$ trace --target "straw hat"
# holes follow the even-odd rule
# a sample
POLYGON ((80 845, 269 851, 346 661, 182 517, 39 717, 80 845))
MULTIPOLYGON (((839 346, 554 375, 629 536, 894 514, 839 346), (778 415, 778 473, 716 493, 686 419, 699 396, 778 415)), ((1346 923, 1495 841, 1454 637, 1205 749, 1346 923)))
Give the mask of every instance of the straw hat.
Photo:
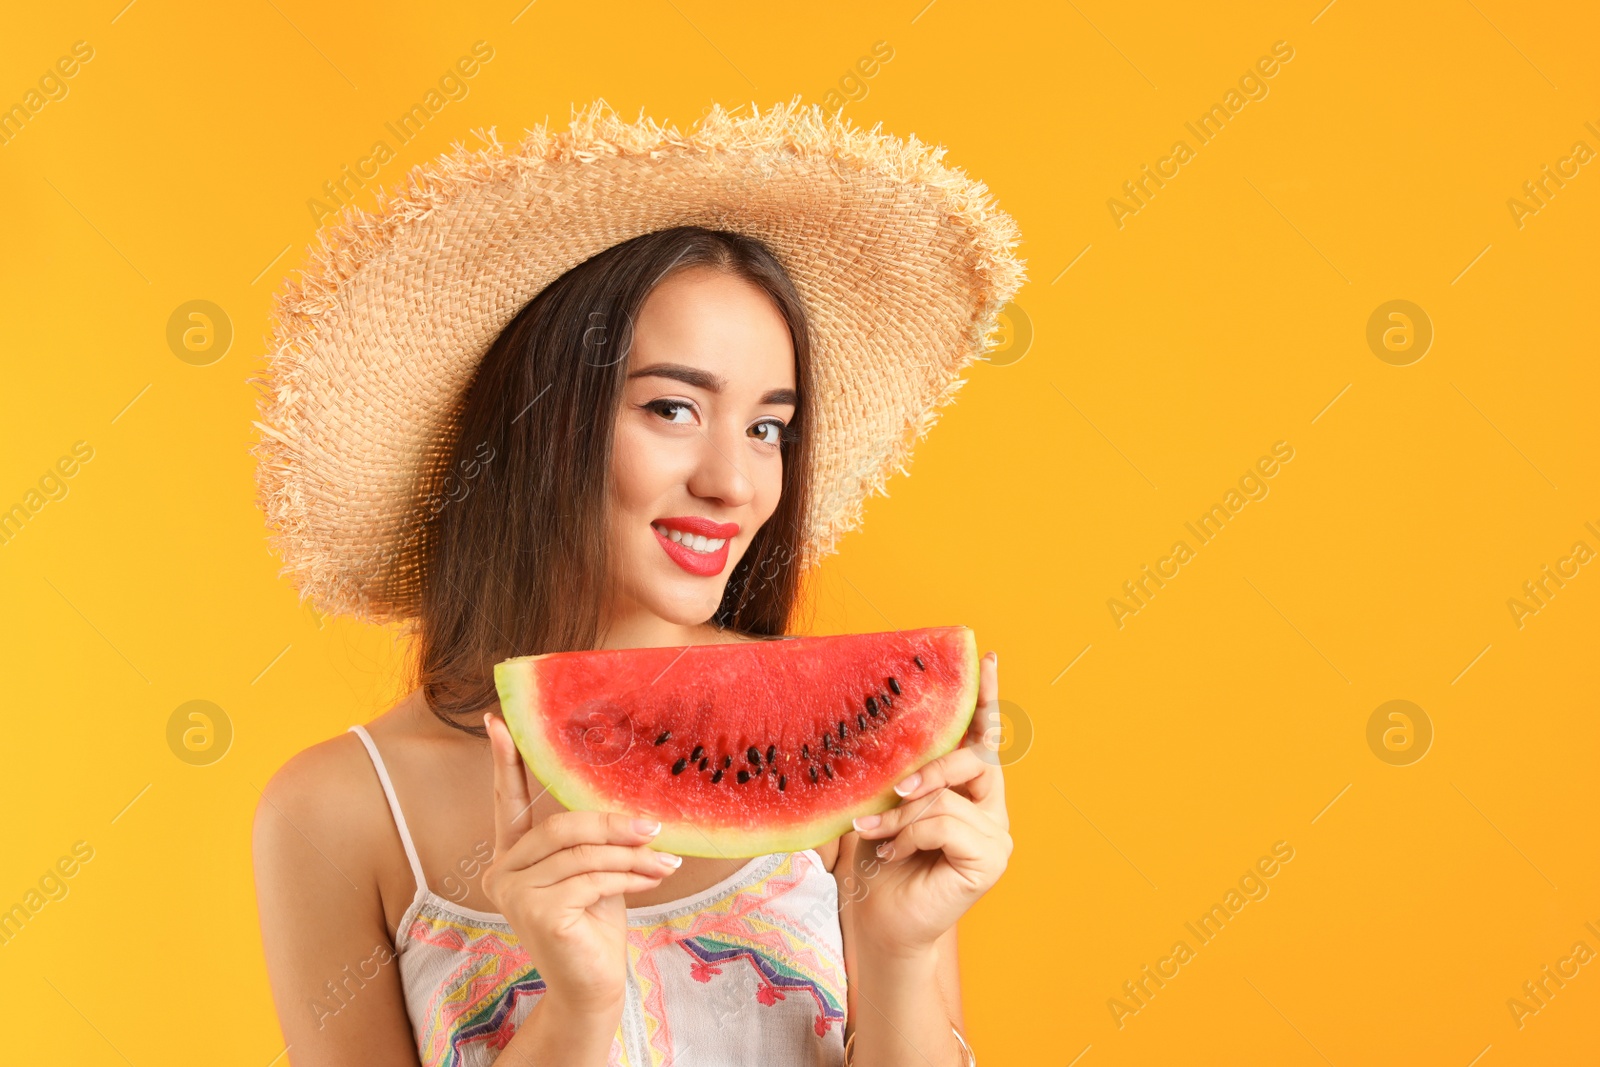
POLYGON ((403 188, 380 194, 371 212, 347 208, 321 231, 298 278, 287 279, 274 299, 266 368, 253 382, 260 390, 257 488, 277 549, 302 596, 323 612, 397 623, 414 618, 419 590, 424 472, 454 440, 453 409, 491 342, 528 302, 558 276, 611 246, 649 232, 686 224, 729 230, 762 239, 786 268, 804 301, 813 335, 817 396, 814 493, 800 564, 812 567, 860 522, 865 501, 908 464, 913 447, 964 382, 958 376, 993 344, 998 315, 1024 281, 1017 226, 980 182, 941 162, 945 149, 854 127, 796 100, 747 115, 714 107, 687 134, 645 118, 626 123, 603 100, 576 111, 566 133, 537 127, 513 150, 480 130, 481 149, 462 147, 410 171, 403 188))

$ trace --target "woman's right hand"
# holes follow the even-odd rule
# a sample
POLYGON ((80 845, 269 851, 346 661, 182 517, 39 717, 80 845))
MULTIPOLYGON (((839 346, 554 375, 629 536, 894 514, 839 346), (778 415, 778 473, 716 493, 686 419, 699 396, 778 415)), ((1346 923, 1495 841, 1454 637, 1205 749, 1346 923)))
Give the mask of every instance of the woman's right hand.
POLYGON ((653 889, 682 862, 680 858, 647 847, 660 828, 659 822, 605 813, 560 811, 535 824, 529 774, 501 716, 485 714, 494 763, 495 856, 482 877, 482 889, 508 921, 547 987, 543 1000, 555 999, 564 1014, 620 1019, 626 979, 626 913, 623 895, 653 889))

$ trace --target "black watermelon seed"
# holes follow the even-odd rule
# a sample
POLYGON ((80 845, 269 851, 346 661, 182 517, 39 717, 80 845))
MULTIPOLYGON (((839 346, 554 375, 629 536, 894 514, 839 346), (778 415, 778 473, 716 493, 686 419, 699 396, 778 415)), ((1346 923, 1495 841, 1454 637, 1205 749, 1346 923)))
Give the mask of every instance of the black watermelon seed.
POLYGON ((741 770, 737 772, 737 781, 741 784, 747 783, 750 778, 750 774, 747 770, 741 770))
POLYGON ((753 765, 759 767, 761 760, 759 751, 754 746, 750 746, 747 750, 746 756, 748 761, 753 765))
POLYGON ((878 703, 876 699, 872 697, 868 697, 865 702, 866 711, 872 716, 876 718, 879 714, 878 703))
POLYGON ((878 698, 884 709, 888 709, 892 707, 893 703, 889 695, 885 693, 886 694, 880 694, 878 698))
POLYGON ((786 775, 780 774, 778 778, 778 787, 781 791, 786 789, 786 775))
POLYGON ((687 767, 687 759, 680 757, 672 766, 671 770, 674 775, 680 774, 687 767))
POLYGON ((888 677, 887 682, 888 686, 894 695, 901 695, 901 688, 897 680, 893 677, 888 677))
POLYGON ((818 782, 818 772, 816 766, 814 765, 809 767, 809 776, 813 783, 818 782))
POLYGON ((842 742, 846 737, 846 724, 842 719, 838 724, 838 730, 839 738, 842 742))
POLYGON ((824 771, 829 779, 834 779, 834 773, 829 764, 825 763, 822 766, 824 771))
POLYGON ((719 768, 713 774, 711 778, 711 783, 716 784, 720 782, 724 775, 724 771, 719 768))
POLYGON ((830 734, 826 733, 822 736, 823 748, 826 750, 831 750, 831 738, 830 734))
POLYGON ((925 670, 925 665, 919 656, 914 656, 913 661, 918 668, 918 669, 925 670))
POLYGON ((655 739, 654 744, 659 746, 667 742, 671 736, 670 730, 668 731, 664 731, 655 739))
POLYGON ((809 746, 808 744, 803 744, 801 753, 803 759, 810 760, 809 746))
POLYGON ((698 762, 698 769, 701 771, 707 770, 708 760, 702 757, 698 762))
POLYGON ((702 745, 696 745, 688 758, 692 761, 699 761, 702 757, 704 753, 704 749, 702 745))
POLYGON ((732 760, 732 755, 725 755, 722 765, 723 769, 731 768, 732 760))
POLYGON ((866 716, 858 714, 857 719, 858 729, 865 731, 867 723, 866 716))
POLYGON ((769 745, 769 746, 766 752, 766 761, 770 764, 774 762, 777 751, 775 745, 769 745))

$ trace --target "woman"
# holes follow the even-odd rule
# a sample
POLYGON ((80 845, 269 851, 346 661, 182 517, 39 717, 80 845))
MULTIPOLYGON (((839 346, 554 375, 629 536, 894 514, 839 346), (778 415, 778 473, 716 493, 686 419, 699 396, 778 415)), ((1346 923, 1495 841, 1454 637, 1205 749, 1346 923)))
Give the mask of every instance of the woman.
MULTIPOLYGON (((483 166, 442 186, 413 185, 430 203, 425 216, 388 200, 378 214, 417 228, 356 250, 324 239, 324 267, 284 298, 262 448, 264 497, 301 586, 322 605, 369 619, 407 619, 415 638, 418 688, 374 721, 294 756, 265 789, 254 829, 258 892, 271 983, 293 1064, 680 1063, 959 1064, 973 1061, 961 1032, 954 924, 1002 873, 1011 849, 1001 773, 980 734, 998 699, 994 653, 981 661, 979 711, 968 744, 905 779, 901 806, 814 850, 739 860, 672 857, 649 847, 657 825, 628 813, 567 812, 530 777, 495 709, 492 664, 515 655, 571 649, 675 646, 776 638, 792 621, 803 567, 855 520, 847 460, 903 463, 905 454, 828 430, 846 412, 831 384, 851 365, 837 319, 846 308, 893 309, 892 297, 842 297, 862 280, 789 197, 785 226, 758 240, 775 168, 842 157, 857 133, 800 110, 746 120, 734 138, 715 112, 691 140, 652 126, 621 127, 601 105, 577 119, 566 143, 536 145, 546 184, 523 182, 526 213, 483 166), (657 196, 623 241, 598 233, 560 272, 485 255, 563 198, 580 219, 599 180, 623 213, 657 196), (439 289, 438 234, 457 234, 492 212, 444 274, 477 283, 458 292, 457 312, 499 328, 479 358, 456 320, 417 305, 439 289), (668 224, 687 198, 730 195, 730 170, 748 181, 726 229, 668 224), (806 249, 845 276, 804 298, 784 261, 810 273, 806 249), (415 330, 420 366, 437 368, 447 346, 457 373, 428 376, 395 355, 415 330), (385 489, 384 478, 409 466, 393 433, 411 441, 412 494, 385 489), (796 148, 795 131, 840 139, 818 157, 796 148), (515 303, 508 312, 484 312, 484 292, 515 303), (708 146, 723 157, 701 170, 708 146)), ((988 318, 1021 275, 972 268, 973 235, 928 253, 933 220, 918 269, 959 267, 973 273, 941 328, 963 342, 895 417, 924 429, 971 352, 971 320, 988 318)), ((841 239, 866 263, 894 224, 871 196, 841 239)), ((831 163, 802 176, 810 198, 829 187, 831 163)), ((882 381, 910 377, 902 350, 881 367, 882 381)), ((991 212, 988 235, 1011 236, 991 212)))

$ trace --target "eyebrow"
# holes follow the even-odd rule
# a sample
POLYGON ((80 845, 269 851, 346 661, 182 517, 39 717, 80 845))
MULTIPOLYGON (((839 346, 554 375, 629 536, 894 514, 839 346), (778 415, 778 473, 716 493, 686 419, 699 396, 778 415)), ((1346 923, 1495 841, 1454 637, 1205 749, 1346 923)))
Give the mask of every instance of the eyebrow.
MULTIPOLYGON (((714 393, 719 393, 727 383, 725 379, 702 369, 676 363, 658 363, 633 372, 628 375, 629 380, 646 376, 662 377, 678 381, 714 393)), ((798 407, 798 395, 794 389, 781 388, 767 391, 759 401, 764 405, 788 405, 798 407)))
POLYGON ((726 383, 725 379, 702 369, 674 363, 660 363, 629 373, 629 380, 646 376, 656 376, 676 380, 713 393, 719 392, 726 383))

